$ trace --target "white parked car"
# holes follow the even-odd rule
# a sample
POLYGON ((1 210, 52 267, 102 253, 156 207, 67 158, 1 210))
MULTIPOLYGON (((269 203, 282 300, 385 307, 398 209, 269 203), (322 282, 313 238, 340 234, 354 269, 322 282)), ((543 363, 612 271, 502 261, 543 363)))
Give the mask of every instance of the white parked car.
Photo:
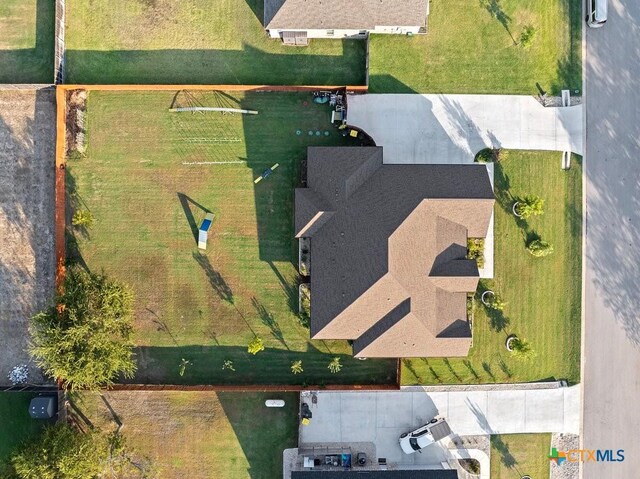
POLYGON ((443 417, 435 417, 427 424, 422 426, 414 431, 402 434, 399 439, 400 446, 405 454, 410 454, 421 450, 437 441, 441 440, 451 434, 451 430, 443 417))

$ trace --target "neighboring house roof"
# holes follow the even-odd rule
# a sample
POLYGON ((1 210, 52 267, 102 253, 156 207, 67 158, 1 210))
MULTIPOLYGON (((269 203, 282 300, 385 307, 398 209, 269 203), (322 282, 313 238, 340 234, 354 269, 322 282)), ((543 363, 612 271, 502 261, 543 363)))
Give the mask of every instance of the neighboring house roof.
POLYGON ((458 474, 456 470, 433 470, 425 469, 413 470, 409 469, 405 470, 362 470, 355 467, 350 470, 330 471, 324 470, 292 471, 291 478, 294 479, 393 479, 458 479, 458 474))
POLYGON ((333 148, 316 147, 308 149, 307 172, 307 187, 295 191, 295 221, 296 237, 310 237, 311 287, 311 336, 315 339, 352 339, 355 356, 363 357, 465 356, 471 344, 471 332, 466 315, 466 293, 476 291, 479 273, 475 261, 465 259, 467 237, 485 237, 495 201, 486 165, 384 165, 382 147, 349 147, 333 148))
POLYGON ((371 30, 378 26, 425 26, 428 7, 428 0, 279 0, 264 0, 264 24, 266 29, 286 30, 297 29, 305 30, 312 29, 346 29, 371 30))

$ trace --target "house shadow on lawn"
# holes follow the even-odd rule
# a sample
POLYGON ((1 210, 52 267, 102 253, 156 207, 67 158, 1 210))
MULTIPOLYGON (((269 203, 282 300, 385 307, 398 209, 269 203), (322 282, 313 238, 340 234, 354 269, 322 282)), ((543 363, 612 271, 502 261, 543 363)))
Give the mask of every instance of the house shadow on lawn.
POLYGON ((14 84, 23 83, 52 83, 54 79, 55 0, 37 0, 35 23, 36 32, 35 37, 35 44, 33 48, 0 50, 0 83, 14 84))
MULTIPOLYGON (((115 50, 109 51, 68 49, 65 54, 68 83, 87 84, 182 84, 275 85, 365 85, 366 46, 363 40, 341 40, 342 55, 320 55, 307 50, 303 53, 272 53, 245 43, 241 50, 174 49, 152 50, 115 50)), ((265 41, 280 42, 276 39, 265 39, 265 41)), ((291 52, 300 50, 285 50, 291 52)))
POLYGON ((120 382, 139 384, 218 385, 311 385, 322 387, 328 384, 396 384, 397 361, 393 359, 372 359, 360 361, 347 354, 326 354, 309 343, 307 351, 293 351, 282 349, 268 348, 255 355, 248 354, 246 346, 221 346, 139 347, 135 349, 138 365, 138 370, 134 378, 120 382), (343 367, 339 373, 333 374, 328 369, 329 362, 335 357, 339 357, 343 367), (291 370, 292 361, 302 360, 304 372, 294 375, 291 370), (190 362, 186 369, 183 376, 179 375, 182 358, 190 362), (233 368, 222 369, 226 361, 231 361, 233 368))

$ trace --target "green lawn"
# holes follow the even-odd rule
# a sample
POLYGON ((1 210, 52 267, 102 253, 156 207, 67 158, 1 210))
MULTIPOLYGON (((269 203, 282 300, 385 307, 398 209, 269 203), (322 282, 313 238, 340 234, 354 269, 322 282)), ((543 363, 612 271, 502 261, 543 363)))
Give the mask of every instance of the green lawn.
POLYGON ((495 210, 495 277, 493 281, 482 281, 479 290, 489 287, 500 294, 507 303, 503 313, 488 313, 478 300, 473 327, 473 346, 467 358, 403 360, 402 382, 406 384, 521 382, 549 379, 565 379, 572 383, 579 382, 581 299, 581 158, 573 156, 571 170, 564 171, 560 169, 561 157, 560 152, 529 152, 512 150, 505 153, 506 158, 495 164, 495 183, 497 200, 495 210), (517 222, 511 211, 514 197, 535 194, 546 200, 544 215, 517 222), (529 360, 515 359, 504 346, 507 335, 513 333, 528 340, 537 355, 529 360), (533 258, 525 248, 525 240, 537 234, 554 246, 554 254, 543 258, 533 258))
POLYGON ((581 90, 581 0, 433 0, 430 4, 428 35, 409 37, 376 34, 370 38, 370 92, 468 93, 538 94, 537 82, 544 91, 557 95, 562 89, 581 90), (519 44, 522 31, 529 24, 537 30, 528 49, 519 44))
POLYGON ((511 435, 491 435, 491 479, 516 479, 528 474, 533 479, 548 479, 550 475, 550 469, 548 456, 552 437, 548 434, 515 434, 511 435))
POLYGON ((53 82, 54 32, 55 0, 3 0, 0 4, 0 83, 49 83, 53 82))
MULTIPOLYGON (((185 392, 121 392, 105 392, 104 397, 114 413, 110 412, 104 401, 95 393, 74 394, 72 404, 95 426, 104 431, 116 429, 113 413, 123 424, 122 432, 134 453, 134 461, 146 463, 150 461, 159 477, 166 478, 218 477, 228 479, 272 479, 282 475, 282 451, 287 448, 297 447, 297 418, 298 398, 296 394, 185 392), (285 399, 285 408, 265 408, 265 399, 285 399)), ((84 421, 78 414, 78 421, 84 421)))
POLYGON ((87 102, 88 146, 86 157, 68 162, 68 186, 74 208, 90 209, 97 222, 88 233, 70 230, 68 253, 86 263, 91 270, 102 270, 133 285, 135 293, 139 371, 136 381, 158 383, 281 383, 312 384, 347 383, 393 383, 396 375, 395 360, 354 360, 346 341, 309 341, 309 332, 297 315, 297 243, 293 237, 293 192, 308 145, 348 145, 354 140, 343 138, 331 124, 329 106, 312 104, 310 93, 218 93, 132 92, 92 92, 87 102), (258 115, 170 113, 168 109, 174 100, 180 105, 235 106, 259 111, 258 115), (198 251, 194 235, 207 209, 215 215, 206 253, 198 251), (256 334, 263 339, 267 349, 256 356, 247 354, 247 344, 256 334), (326 367, 333 356, 340 356, 345 368, 334 375, 326 367), (281 165, 270 177, 255 185, 253 179, 276 162, 281 165), (302 359, 304 372, 294 376, 290 371, 291 361, 302 359), (182 358, 190 362, 183 377, 178 374, 182 358), (233 360, 235 371, 222 369, 225 360, 233 360))
POLYGON ((43 426, 45 422, 31 419, 28 412, 29 404, 34 393, 5 392, 1 392, 0 397, 0 470, 4 461, 8 460, 13 450, 25 441, 37 433, 43 426))
POLYGON ((85 0, 67 0, 66 59, 68 83, 191 84, 308 84, 359 85, 365 82, 365 42, 354 40, 329 40, 313 41, 309 47, 286 47, 279 40, 268 38, 262 24, 263 0, 186 0, 178 2, 172 0, 97 0, 89 2, 85 0))

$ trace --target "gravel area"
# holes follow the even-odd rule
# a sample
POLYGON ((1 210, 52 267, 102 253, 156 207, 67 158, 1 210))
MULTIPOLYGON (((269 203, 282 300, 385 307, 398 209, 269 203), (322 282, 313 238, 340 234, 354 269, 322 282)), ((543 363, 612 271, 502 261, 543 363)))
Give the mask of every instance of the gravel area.
MULTIPOLYGON (((10 385, 7 375, 14 366, 29 363, 29 356, 26 349, 28 338, 28 318, 47 304, 53 294, 55 262, 54 251, 54 159, 55 137, 55 93, 53 89, 34 90, 0 90, 0 238, 0 334, 3 349, 0 358, 0 386, 10 385)), ((29 383, 40 384, 45 381, 37 367, 30 365, 29 383)))
MULTIPOLYGON (((555 463, 551 462, 550 479, 578 479, 579 475, 579 463, 565 461, 561 466, 557 466, 555 463)), ((551 447, 555 448, 559 451, 568 451, 574 449, 579 449, 579 436, 574 434, 552 434, 551 447)))

